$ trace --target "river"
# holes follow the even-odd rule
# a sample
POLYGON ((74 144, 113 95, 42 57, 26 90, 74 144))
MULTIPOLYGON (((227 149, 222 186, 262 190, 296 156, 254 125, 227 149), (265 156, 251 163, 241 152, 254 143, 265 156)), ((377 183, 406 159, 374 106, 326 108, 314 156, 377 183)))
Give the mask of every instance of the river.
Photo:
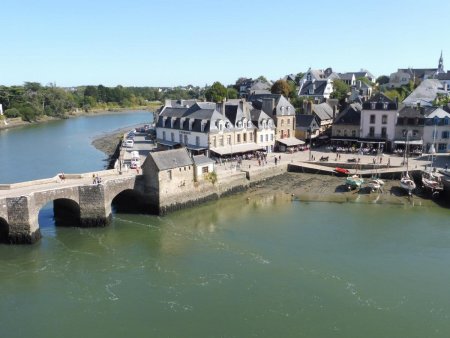
MULTIPOLYGON (((299 202, 284 194, 263 195, 244 193, 164 216, 115 214, 111 227, 87 229, 54 227, 51 208, 44 208, 38 217, 43 238, 33 246, 16 246, 0 245, 0 337, 144 337, 450 337, 450 295, 448 291, 450 280, 450 239, 449 210, 437 207, 420 207, 379 204, 299 202)), ((109 131, 108 127, 86 135, 87 140, 98 132, 109 131)), ((97 167, 103 166, 102 156, 98 156, 97 167)), ((74 160, 83 161, 83 157, 74 156, 74 160)))

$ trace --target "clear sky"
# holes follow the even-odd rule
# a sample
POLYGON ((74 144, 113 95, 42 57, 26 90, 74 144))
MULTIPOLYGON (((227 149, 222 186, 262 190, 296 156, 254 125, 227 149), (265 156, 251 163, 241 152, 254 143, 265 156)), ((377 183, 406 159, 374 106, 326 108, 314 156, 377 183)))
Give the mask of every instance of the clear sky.
POLYGON ((217 81, 227 84, 233 83, 241 76, 256 77, 262 74, 273 81, 290 73, 304 72, 309 68, 325 68, 330 67, 339 72, 367 69, 377 76, 390 73, 401 67, 436 68, 441 49, 444 54, 444 66, 450 67, 450 0, 324 0, 320 1, 280 0, 275 1, 257 0, 79 0, 75 1, 53 0, 12 0, 2 2, 0 21, 1 40, 0 63, 0 85, 21 84, 26 81, 34 81, 46 84, 52 82, 59 86, 73 86, 89 84, 136 86, 169 86, 193 84, 202 86, 217 81))

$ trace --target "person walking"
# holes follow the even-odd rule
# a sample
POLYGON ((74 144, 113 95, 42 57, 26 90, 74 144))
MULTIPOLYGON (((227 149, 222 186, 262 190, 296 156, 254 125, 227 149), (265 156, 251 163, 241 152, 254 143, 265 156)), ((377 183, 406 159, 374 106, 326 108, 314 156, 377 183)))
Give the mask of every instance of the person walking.
POLYGON ((276 156, 274 160, 275 164, 276 166, 277 164, 277 158, 276 156))

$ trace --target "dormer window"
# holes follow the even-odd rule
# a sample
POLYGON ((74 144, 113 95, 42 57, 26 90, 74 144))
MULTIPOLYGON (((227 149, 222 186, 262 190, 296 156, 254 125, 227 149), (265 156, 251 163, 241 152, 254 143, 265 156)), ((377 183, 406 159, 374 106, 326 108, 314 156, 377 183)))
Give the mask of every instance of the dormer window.
POLYGON ((309 94, 312 94, 310 95, 314 94, 314 89, 312 88, 309 89, 309 94))
POLYGON ((389 103, 385 102, 383 104, 383 109, 387 110, 388 108, 388 104, 389 103))
POLYGON ((206 123, 204 122, 202 122, 201 125, 201 132, 204 132, 206 123))
POLYGON ((225 126, 227 129, 231 129, 231 123, 230 122, 226 122, 225 126))
POLYGON ((223 129, 223 122, 221 121, 219 121, 218 124, 219 131, 222 131, 223 129))
POLYGON ((284 115, 285 111, 285 107, 281 107, 280 110, 281 110, 281 114, 284 115))
POLYGON ((371 102, 371 109, 374 110, 376 109, 376 102, 371 102))
POLYGON ((238 121, 238 125, 237 123, 238 128, 242 128, 242 121, 238 121))
POLYGON ((307 75, 307 81, 311 81, 311 75, 309 72, 307 75))
POLYGON ((251 121, 248 121, 247 124, 247 128, 251 128, 252 126, 252 125, 251 121))
POLYGON ((189 121, 189 129, 191 132, 193 125, 194 121, 195 120, 191 119, 189 121))

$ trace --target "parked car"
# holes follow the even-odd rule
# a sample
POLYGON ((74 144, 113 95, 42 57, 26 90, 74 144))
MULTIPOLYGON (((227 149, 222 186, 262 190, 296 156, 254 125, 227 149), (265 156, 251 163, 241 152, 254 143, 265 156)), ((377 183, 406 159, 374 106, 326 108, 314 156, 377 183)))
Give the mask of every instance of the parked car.
POLYGON ((124 141, 123 140, 122 146, 126 148, 133 148, 134 144, 134 141, 132 139, 128 139, 124 141))

